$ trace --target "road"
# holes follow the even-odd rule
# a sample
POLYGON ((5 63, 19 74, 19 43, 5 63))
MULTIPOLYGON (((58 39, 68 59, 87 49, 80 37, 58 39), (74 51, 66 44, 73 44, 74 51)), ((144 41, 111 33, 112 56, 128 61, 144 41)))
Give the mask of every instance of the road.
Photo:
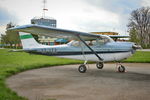
POLYGON ((18 93, 19 95, 24 96, 30 100, 47 100, 51 99, 62 100, 150 100, 150 63, 128 63, 122 64, 126 66, 127 71, 126 73, 122 73, 116 72, 116 68, 114 63, 109 63, 104 65, 106 66, 101 70, 97 69, 94 64, 90 64, 87 72, 83 74, 78 72, 77 69, 79 65, 70 65, 53 67, 37 69, 32 70, 20 73, 9 78, 8 78, 6 82, 10 88, 18 93))

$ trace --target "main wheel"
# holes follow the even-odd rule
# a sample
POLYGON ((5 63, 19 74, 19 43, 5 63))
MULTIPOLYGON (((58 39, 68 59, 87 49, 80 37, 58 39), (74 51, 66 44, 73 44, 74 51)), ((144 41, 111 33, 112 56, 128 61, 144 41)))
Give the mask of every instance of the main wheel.
POLYGON ((126 69, 125 68, 123 65, 121 65, 118 67, 118 71, 121 72, 125 72, 126 69))
POLYGON ((102 69, 104 65, 103 62, 98 62, 97 61, 96 66, 98 69, 102 69))
POLYGON ((80 65, 78 69, 79 72, 81 73, 85 73, 87 69, 85 65, 83 64, 84 65, 80 65))

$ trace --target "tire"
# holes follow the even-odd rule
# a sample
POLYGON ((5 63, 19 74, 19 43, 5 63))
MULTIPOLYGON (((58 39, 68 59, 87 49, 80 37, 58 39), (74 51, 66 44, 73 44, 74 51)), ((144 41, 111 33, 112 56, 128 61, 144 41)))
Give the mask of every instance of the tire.
POLYGON ((80 65, 78 69, 79 72, 81 73, 85 73, 87 69, 85 65, 80 65))
POLYGON ((98 69, 102 69, 104 65, 103 62, 98 62, 97 61, 96 66, 98 69))
POLYGON ((121 73, 125 72, 126 69, 125 68, 123 65, 120 65, 118 68, 118 72, 122 72, 121 73))

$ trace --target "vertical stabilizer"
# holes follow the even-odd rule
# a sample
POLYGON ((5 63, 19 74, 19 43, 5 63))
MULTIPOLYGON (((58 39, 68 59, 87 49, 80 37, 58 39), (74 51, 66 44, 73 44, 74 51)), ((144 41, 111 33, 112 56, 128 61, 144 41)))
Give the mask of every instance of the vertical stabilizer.
POLYGON ((37 48, 41 46, 33 37, 30 33, 20 32, 19 31, 19 35, 22 43, 23 49, 26 49, 37 48))

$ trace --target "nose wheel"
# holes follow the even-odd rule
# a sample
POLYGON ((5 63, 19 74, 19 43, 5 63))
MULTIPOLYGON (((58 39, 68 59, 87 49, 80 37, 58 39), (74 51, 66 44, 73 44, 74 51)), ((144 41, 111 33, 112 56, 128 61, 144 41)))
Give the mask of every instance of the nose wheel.
POLYGON ((126 70, 124 66, 123 65, 119 65, 118 70, 118 72, 124 73, 126 70))
POLYGON ((85 64, 83 64, 79 66, 78 71, 81 73, 85 73, 87 69, 85 64))

